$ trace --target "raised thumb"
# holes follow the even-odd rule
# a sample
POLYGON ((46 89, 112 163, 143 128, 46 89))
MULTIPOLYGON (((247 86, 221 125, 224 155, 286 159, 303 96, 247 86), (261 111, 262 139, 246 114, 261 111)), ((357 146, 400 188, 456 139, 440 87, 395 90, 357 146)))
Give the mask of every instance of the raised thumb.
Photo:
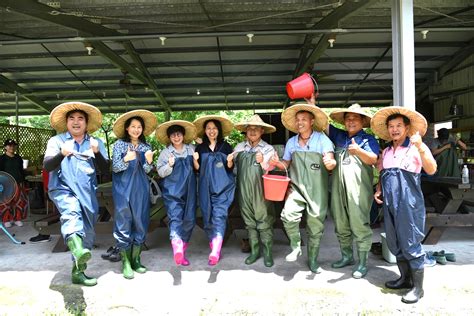
POLYGON ((355 140, 356 139, 352 138, 352 144, 356 144, 355 140))

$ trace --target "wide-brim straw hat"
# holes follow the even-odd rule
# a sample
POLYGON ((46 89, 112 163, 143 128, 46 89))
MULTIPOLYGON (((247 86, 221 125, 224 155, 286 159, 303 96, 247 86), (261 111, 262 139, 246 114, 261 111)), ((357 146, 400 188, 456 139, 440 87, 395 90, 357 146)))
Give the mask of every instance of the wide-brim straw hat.
POLYGON ((153 113, 147 110, 134 110, 127 112, 118 117, 113 126, 113 131, 115 135, 119 138, 125 137, 125 128, 124 130, 125 123, 129 118, 136 117, 141 117, 144 122, 145 128, 143 131, 143 136, 148 136, 155 131, 157 124, 157 119, 153 113))
POLYGON ((339 123, 343 125, 345 124, 344 119, 345 112, 346 113, 352 113, 361 115, 363 119, 363 127, 368 128, 366 127, 370 127, 370 122, 372 118, 371 114, 366 113, 364 109, 358 103, 354 103, 356 104, 353 104, 348 108, 343 109, 335 110, 330 113, 330 118, 339 123))
POLYGON ((421 137, 425 134, 427 129, 427 122, 424 116, 418 112, 405 107, 395 106, 390 106, 381 109, 374 114, 371 121, 371 127, 374 133, 380 138, 386 140, 391 140, 386 123, 387 118, 391 115, 399 113, 407 117, 410 121, 410 128, 408 132, 409 137, 413 135, 418 131, 421 137))
POLYGON ((235 128, 240 131, 242 132, 246 132, 248 126, 259 126, 263 128, 264 130, 264 134, 274 133, 276 131, 276 127, 272 125, 265 123, 258 114, 254 114, 249 120, 235 124, 235 128))
POLYGON ((204 134, 204 123, 207 121, 212 120, 216 120, 220 122, 222 126, 222 129, 223 137, 229 136, 234 126, 233 124, 229 119, 221 115, 205 115, 194 120, 193 124, 194 124, 196 128, 196 132, 198 137, 202 137, 204 134))
POLYGON ((196 128, 194 124, 190 122, 182 120, 172 120, 163 123, 159 125, 155 133, 155 136, 158 141, 163 144, 167 144, 171 142, 167 134, 167 131, 171 126, 176 125, 183 127, 185 132, 183 143, 189 143, 196 138, 196 128))
POLYGON ((282 112, 281 117, 282 122, 286 129, 294 133, 298 133, 296 126, 296 114, 301 111, 309 112, 313 114, 315 119, 313 126, 313 130, 323 131, 327 128, 329 120, 328 115, 321 109, 315 105, 304 103, 297 103, 287 108, 282 112))
POLYGON ((80 110, 84 112, 88 115, 87 130, 88 133, 92 133, 96 131, 101 127, 102 121, 102 115, 99 109, 94 106, 87 103, 75 101, 73 102, 69 102, 63 103, 55 107, 50 114, 49 118, 51 127, 59 133, 67 131, 67 121, 66 114, 71 111, 76 110, 80 110))

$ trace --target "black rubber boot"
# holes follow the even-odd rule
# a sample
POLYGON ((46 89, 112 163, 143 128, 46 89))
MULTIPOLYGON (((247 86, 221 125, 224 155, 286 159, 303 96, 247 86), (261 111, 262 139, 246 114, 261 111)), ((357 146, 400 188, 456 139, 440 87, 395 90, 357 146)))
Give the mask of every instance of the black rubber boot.
POLYGON ((353 265, 354 263, 353 255, 353 251, 352 247, 341 247, 341 252, 342 256, 341 260, 335 262, 331 264, 331 267, 334 268, 339 269, 337 268, 342 268, 349 265, 353 265))
POLYGON ((274 264, 272 253, 272 251, 273 241, 271 240, 269 241, 264 241, 262 242, 263 248, 263 255, 264 265, 267 267, 272 267, 274 264))
POLYGON ((412 268, 411 273, 411 274, 413 282, 413 287, 407 294, 402 297, 402 302, 409 304, 415 303, 419 301, 423 296, 424 295, 423 286, 424 273, 424 269, 413 270, 412 268))
POLYGON ((397 259, 397 264, 401 275, 399 279, 391 281, 387 281, 384 286, 390 289, 409 289, 413 287, 413 284, 410 270, 409 263, 408 261, 404 260, 397 259))
POLYGON ((258 259, 260 256, 260 247, 259 243, 258 232, 255 230, 248 230, 249 243, 250 247, 250 254, 245 260, 245 264, 249 265, 255 263, 258 259))
POLYGON ((308 265, 310 269, 312 272, 317 274, 321 273, 321 270, 317 261, 317 259, 319 252, 319 247, 311 246, 308 243, 308 265))

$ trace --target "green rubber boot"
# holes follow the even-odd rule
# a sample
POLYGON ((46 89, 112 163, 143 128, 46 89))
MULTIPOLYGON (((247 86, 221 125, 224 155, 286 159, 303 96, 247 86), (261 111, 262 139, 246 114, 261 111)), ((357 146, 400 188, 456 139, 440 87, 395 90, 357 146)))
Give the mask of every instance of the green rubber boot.
POLYGON ((134 277, 134 273, 132 269, 130 261, 131 261, 131 249, 126 249, 128 250, 121 250, 120 253, 122 261, 122 271, 124 278, 129 279, 133 279, 134 277))
POLYGON ((353 265, 354 263, 353 255, 353 251, 352 247, 341 247, 341 252, 342 256, 341 260, 335 262, 331 264, 331 267, 336 269, 346 267, 344 266, 353 265))
POLYGON ((87 268, 87 264, 83 263, 83 264, 76 265, 76 263, 73 263, 72 272, 72 283, 87 286, 95 286, 97 283, 97 279, 88 277, 84 272, 87 268))
POLYGON ((363 278, 367 273, 368 271, 367 266, 368 252, 366 251, 358 251, 358 255, 359 259, 357 266, 353 269, 352 277, 358 279, 363 278))
POLYGON ((309 268, 312 272, 317 274, 321 273, 321 270, 319 265, 317 261, 317 259, 319 252, 319 246, 310 246, 308 243, 308 264, 309 268))
POLYGON ((140 256, 141 252, 141 245, 134 245, 132 246, 131 259, 131 266, 132 268, 135 272, 143 274, 144 273, 147 271, 147 268, 141 264, 140 256))
POLYGON ((260 256, 260 248, 259 243, 258 232, 255 230, 248 230, 249 243, 251 252, 249 256, 245 259, 245 264, 249 265, 255 263, 260 256))
POLYGON ((82 238, 75 234, 72 234, 67 240, 67 245, 71 252, 77 265, 85 264, 85 263, 91 259, 91 253, 89 249, 88 249, 83 248, 83 245, 82 238))
POLYGON ((260 231, 260 237, 262 242, 263 250, 263 255, 264 265, 267 267, 272 267, 274 264, 272 252, 273 244, 273 230, 271 229, 264 229, 260 231))
POLYGON ((302 254, 301 247, 301 238, 299 232, 298 233, 298 234, 289 235, 290 242, 290 246, 292 250, 284 259, 288 262, 292 262, 296 261, 298 257, 302 254))

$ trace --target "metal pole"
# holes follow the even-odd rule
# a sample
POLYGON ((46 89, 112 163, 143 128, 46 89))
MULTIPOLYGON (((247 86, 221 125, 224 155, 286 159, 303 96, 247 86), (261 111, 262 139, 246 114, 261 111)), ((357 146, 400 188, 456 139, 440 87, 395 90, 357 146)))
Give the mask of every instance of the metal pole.
POLYGON ((393 105, 407 107, 411 109, 415 109, 415 83, 414 50, 414 45, 413 6, 413 0, 392 0, 392 49, 393 71, 393 105))
POLYGON ((16 125, 15 129, 16 135, 16 139, 15 141, 19 144, 20 144, 19 137, 19 100, 18 91, 15 91, 15 125, 16 125))

